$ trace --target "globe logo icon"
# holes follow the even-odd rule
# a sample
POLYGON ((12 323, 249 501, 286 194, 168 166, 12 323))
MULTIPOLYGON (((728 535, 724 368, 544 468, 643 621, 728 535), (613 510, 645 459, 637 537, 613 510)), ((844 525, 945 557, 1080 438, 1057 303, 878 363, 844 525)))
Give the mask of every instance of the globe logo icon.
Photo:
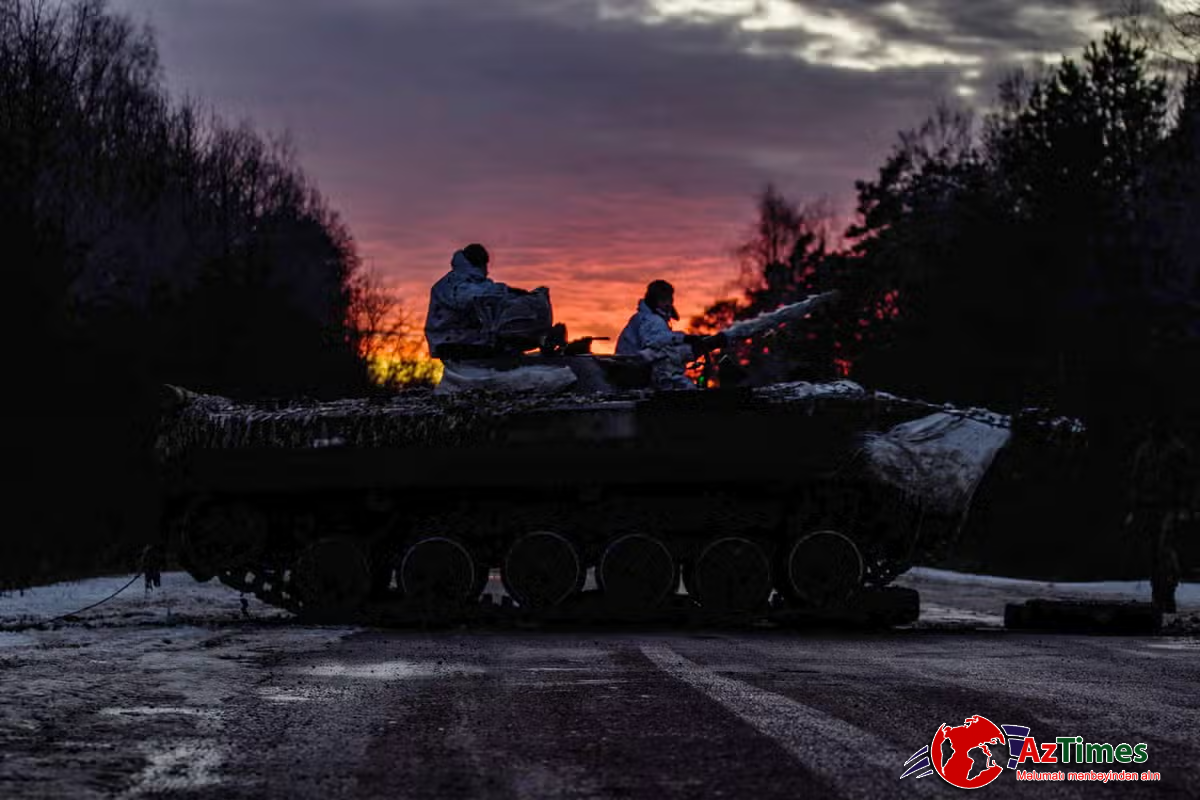
POLYGON ((929 751, 930 762, 937 774, 954 786, 966 789, 975 789, 985 786, 1000 776, 1008 759, 1007 735, 1001 728, 986 718, 977 715, 966 718, 961 725, 953 726, 943 723, 933 737, 929 751))

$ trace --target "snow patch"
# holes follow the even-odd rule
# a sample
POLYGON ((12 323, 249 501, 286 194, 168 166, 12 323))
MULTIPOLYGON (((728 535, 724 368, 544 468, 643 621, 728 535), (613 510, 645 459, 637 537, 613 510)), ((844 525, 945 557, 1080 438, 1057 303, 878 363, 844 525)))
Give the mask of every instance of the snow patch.
MULTIPOLYGON (((918 567, 909 570, 896 579, 896 585, 917 590, 920 594, 920 615, 917 625, 954 628, 995 629, 1003 627, 1006 604, 1038 599, 1074 601, 1147 602, 1151 599, 1149 581, 1055 582, 1008 578, 918 567)), ((1190 615, 1200 612, 1200 584, 1189 583, 1180 586, 1177 595, 1178 614, 1172 623, 1180 632, 1195 629, 1195 625, 1187 621, 1190 615)))
POLYGON ((441 678, 459 675, 482 674, 486 670, 477 666, 431 662, 394 661, 359 664, 350 664, 331 662, 314 665, 307 669, 297 669, 298 674, 322 677, 343 677, 361 679, 386 680, 401 680, 427 678, 441 678))
POLYGON ((0 632, 0 649, 7 647, 25 646, 34 644, 38 641, 35 637, 24 633, 10 632, 0 632))
MULTIPOLYGON (((1049 595, 1106 598, 1149 602, 1151 598, 1150 581, 1052 582, 965 573, 922 567, 914 567, 904 574, 909 577, 924 581, 1011 590, 1030 598, 1049 595)), ((1176 600, 1179 605, 1200 606, 1200 583, 1181 583, 1176 592, 1176 600)))
POLYGON ((921 608, 919 622, 934 625, 965 625, 973 627, 1003 628, 1005 618, 1001 615, 968 609, 928 604, 923 604, 921 608))
MULTIPOLYGON (((321 701, 338 701, 343 700, 350 696, 351 692, 344 688, 338 688, 325 685, 299 685, 295 686, 270 686, 259 688, 258 693, 261 698, 269 702, 280 703, 291 703, 321 701)), ((312 675, 311 670, 301 672, 306 675, 312 675)))
POLYGON ((1146 647, 1158 649, 1195 652, 1200 651, 1200 639, 1193 637, 1171 637, 1164 641, 1147 643, 1146 647))
POLYGON ((865 398, 868 392, 860 385, 848 379, 825 383, 813 383, 802 381, 775 384, 754 389, 755 396, 769 401, 787 403, 809 400, 840 398, 865 398))
POLYGON ((194 740, 165 744, 147 754, 149 763, 136 778, 128 794, 132 796, 194 790, 219 785, 222 781, 217 772, 225 760, 223 752, 212 743, 204 740, 194 740))
POLYGON ((281 703, 304 702, 309 702, 312 698, 304 695, 283 693, 260 693, 261 698, 270 702, 281 703))
MULTIPOLYGON (((184 572, 169 572, 161 575, 161 587, 149 589, 139 580, 112 599, 79 615, 79 619, 92 623, 125 620, 170 622, 173 617, 215 616, 242 617, 240 594, 214 580, 201 584, 184 572)), ((119 576, 60 583, 0 594, 0 625, 36 624, 74 613, 108 597, 130 582, 131 576, 119 576)), ((246 595, 247 613, 256 618, 287 617, 287 613, 246 595)), ((0 648, 6 643, 0 638, 0 648)))
POLYGON ((170 706, 138 706, 129 708, 111 707, 105 708, 98 711, 101 716, 128 717, 138 718, 150 716, 182 716, 196 719, 199 727, 208 728, 220 727, 221 713, 216 709, 170 706))

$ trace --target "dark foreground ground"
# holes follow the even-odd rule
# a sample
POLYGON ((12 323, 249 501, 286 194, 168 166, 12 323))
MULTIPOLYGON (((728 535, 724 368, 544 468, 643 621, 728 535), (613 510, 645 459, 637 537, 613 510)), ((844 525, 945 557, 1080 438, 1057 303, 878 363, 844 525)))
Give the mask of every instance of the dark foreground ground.
MULTIPOLYGON (((393 798, 491 797, 742 798, 963 796, 937 776, 899 779, 909 756, 930 742, 939 724, 979 714, 999 724, 1027 725, 1041 742, 1076 734, 1091 742, 1146 742, 1158 783, 1022 783, 1009 771, 983 790, 993 796, 1200 797, 1200 640, 1189 634, 1148 637, 1062 636, 1006 632, 997 626, 1008 587, 925 584, 928 613, 915 627, 878 633, 617 629, 386 631, 300 626, 256 606, 242 619, 235 595, 214 586, 192 587, 171 575, 166 587, 147 600, 137 588, 79 624, 0 635, 0 797, 393 798)), ((9 620, 18 615, 20 598, 9 598, 9 620)), ((1075 765, 1033 765, 1043 771, 1075 765)))

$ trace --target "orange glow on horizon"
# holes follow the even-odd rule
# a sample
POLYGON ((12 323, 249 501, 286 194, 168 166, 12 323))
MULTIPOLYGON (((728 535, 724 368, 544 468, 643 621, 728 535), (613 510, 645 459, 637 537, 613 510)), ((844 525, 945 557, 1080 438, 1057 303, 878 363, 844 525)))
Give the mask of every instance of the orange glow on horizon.
MULTIPOLYGON (((549 287, 555 321, 566 324, 569 339, 607 337, 592 344, 593 353, 613 353, 621 330, 632 315, 649 282, 663 278, 675 287, 675 304, 681 318, 672 324, 675 330, 686 331, 692 318, 719 300, 742 296, 736 247, 754 233, 754 194, 752 189, 744 195, 715 198, 658 198, 633 194, 598 199, 586 194, 564 194, 561 203, 539 215, 509 207, 488 207, 486 213, 470 214, 464 209, 453 209, 422 227, 406 226, 403 236, 391 221, 383 220, 369 207, 354 215, 358 247, 364 263, 374 270, 403 306, 418 333, 423 330, 431 286, 446 273, 454 250, 475 240, 489 248, 491 279, 519 288, 549 287)), ((849 220, 837 219, 834 230, 849 220)))
MULTIPOLYGON (((555 322, 565 322, 570 340, 590 336, 608 339, 592 342, 592 352, 602 354, 614 353, 619 334, 633 313, 649 282, 659 278, 669 280, 676 288, 676 305, 681 319, 672 324, 675 330, 686 331, 692 318, 716 300, 732 295, 731 280, 737 277, 737 269, 730 259, 713 258, 673 268, 658 260, 648 261, 640 268, 624 262, 612 278, 605 278, 606 267, 602 262, 576 263, 562 269, 493 265, 489 274, 493 279, 520 288, 549 287, 555 322), (623 276, 640 272, 644 279, 631 280, 623 276), (573 279, 572 274, 586 276, 573 279)), ((422 332, 431 285, 444 274, 445 270, 433 273, 432 278, 396 278, 396 271, 385 272, 385 279, 412 319, 416 330, 422 332)), ((422 335, 422 352, 427 353, 422 335)))

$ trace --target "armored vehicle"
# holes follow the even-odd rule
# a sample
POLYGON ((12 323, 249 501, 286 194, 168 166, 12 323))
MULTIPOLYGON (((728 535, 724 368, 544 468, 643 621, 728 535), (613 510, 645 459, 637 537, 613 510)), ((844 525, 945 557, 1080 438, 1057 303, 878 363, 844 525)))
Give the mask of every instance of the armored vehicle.
MULTIPOLYGON (((620 386, 600 393, 407 390, 393 397, 330 402, 246 403, 170 387, 157 445, 167 499, 164 530, 196 580, 218 579, 277 606, 312 616, 423 620, 493 613, 548 619, 591 613, 618 618, 678 610, 721 618, 757 619, 779 612, 846 608, 879 591, 918 559, 932 557, 955 541, 977 489, 999 455, 1023 447, 1054 453, 1081 434, 1079 423, 1032 412, 1013 417, 916 401, 842 382, 789 383, 757 388, 657 392, 620 386)), ((578 356, 617 374, 629 366, 602 356, 578 356)))

